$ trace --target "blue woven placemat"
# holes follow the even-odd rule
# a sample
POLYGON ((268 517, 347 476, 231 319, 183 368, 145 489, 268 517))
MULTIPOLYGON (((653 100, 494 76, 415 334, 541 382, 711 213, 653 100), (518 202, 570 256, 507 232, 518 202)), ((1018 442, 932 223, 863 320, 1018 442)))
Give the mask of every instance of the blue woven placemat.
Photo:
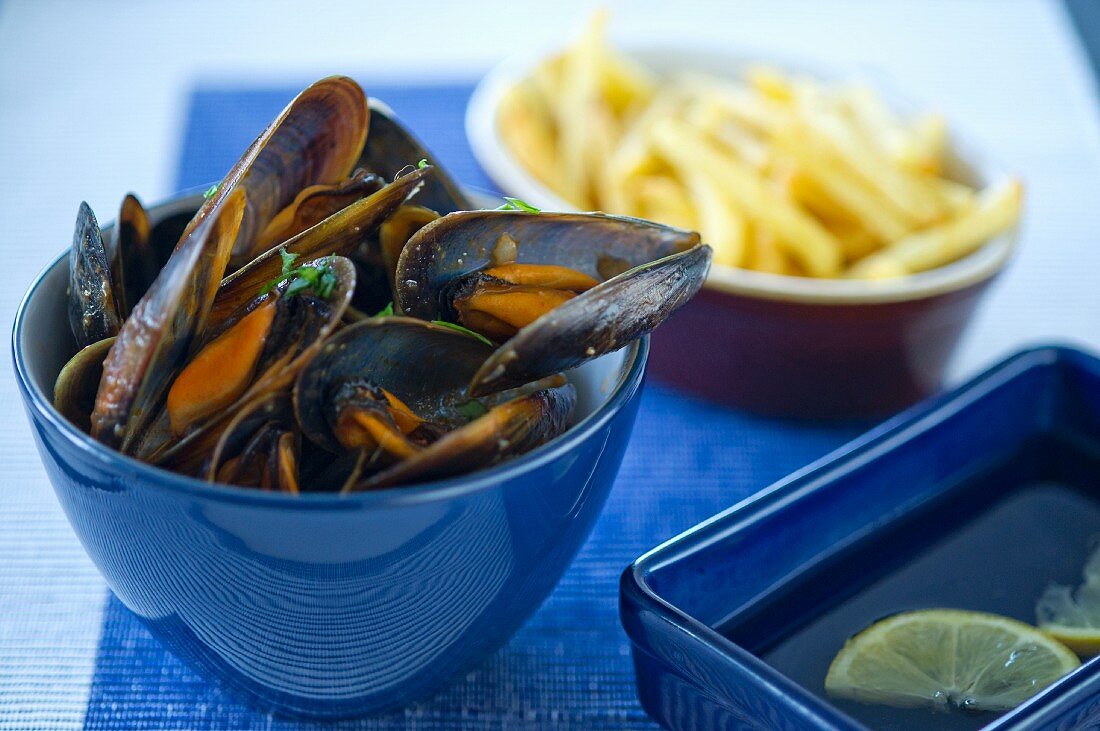
MULTIPOLYGON (((618 622, 618 577, 625 565, 641 553, 834 448, 858 433, 858 427, 816 426, 754 418, 692 399, 650 382, 646 388, 634 436, 612 495, 591 537, 549 600, 506 647, 435 697, 390 715, 339 724, 346 728, 489 729, 538 728, 647 729, 656 727, 637 705, 628 642, 618 622)), ((106 609, 85 725, 86 729, 239 729, 310 728, 314 726, 257 713, 212 685, 165 651, 113 596, 106 609)), ((199 88, 192 94, 176 184, 181 189, 218 181, 257 134, 294 95, 295 86, 275 89, 199 88)), ((366 79, 367 92, 388 102, 462 183, 492 189, 466 145, 462 121, 470 86, 397 87, 372 84, 366 79)))

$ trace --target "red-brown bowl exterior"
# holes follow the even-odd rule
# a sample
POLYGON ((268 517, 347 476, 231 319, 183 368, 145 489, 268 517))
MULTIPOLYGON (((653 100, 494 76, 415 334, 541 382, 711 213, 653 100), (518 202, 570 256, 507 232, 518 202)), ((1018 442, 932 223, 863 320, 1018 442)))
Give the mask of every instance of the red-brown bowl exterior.
POLYGON ((716 402, 766 415, 829 420, 868 418, 891 414, 939 390, 945 367, 991 278, 986 278, 963 288, 908 301, 831 304, 764 299, 705 288, 652 335, 650 374, 655 378, 716 402))

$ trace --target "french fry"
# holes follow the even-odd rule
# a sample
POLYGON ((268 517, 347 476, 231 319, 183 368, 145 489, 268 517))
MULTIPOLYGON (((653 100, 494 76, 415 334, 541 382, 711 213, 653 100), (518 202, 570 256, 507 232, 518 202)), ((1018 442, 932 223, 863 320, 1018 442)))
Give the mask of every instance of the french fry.
POLYGON ((538 91, 531 85, 522 84, 512 88, 502 101, 497 124, 506 143, 514 152, 522 165, 544 184, 552 188, 556 185, 559 173, 556 155, 557 144, 550 113, 538 91))
POLYGON ((835 224, 841 224, 850 228, 858 228, 860 225, 857 218, 833 199, 818 183, 813 177, 800 168, 796 167, 783 177, 788 195, 794 200, 804 206, 830 228, 835 224))
POLYGON ((865 257, 849 269, 848 274, 851 278, 875 280, 889 279, 907 276, 911 273, 899 259, 883 255, 879 253, 865 257))
POLYGON ((897 118, 885 105, 874 91, 865 87, 856 87, 846 91, 843 98, 846 108, 850 111, 857 126, 873 140, 879 148, 890 155, 898 165, 913 171, 942 176, 948 144, 947 128, 944 119, 939 114, 925 114, 908 124, 897 118))
POLYGON ((868 190, 848 169, 839 164, 798 126, 793 126, 776 139, 797 160, 800 166, 830 198, 834 200, 877 237, 885 241, 897 240, 907 234, 915 227, 903 220, 881 200, 875 191, 868 190))
POLYGON ((970 209, 975 205, 976 193, 974 189, 961 183, 943 177, 931 177, 930 182, 936 189, 937 193, 950 209, 954 215, 970 209))
POLYGON ((525 82, 529 81, 536 92, 547 106, 552 105, 560 95, 565 61, 565 54, 560 54, 550 58, 535 68, 531 75, 525 82))
POLYGON ((559 135, 559 152, 561 181, 560 192, 566 200, 583 209, 593 209, 594 205, 592 180, 588 177, 588 161, 593 140, 589 132, 589 118, 592 106, 600 103, 600 82, 596 75, 604 43, 603 37, 606 14, 596 13, 585 32, 572 48, 564 53, 561 84, 557 104, 553 105, 557 113, 556 118, 559 135))
POLYGON ((587 151, 588 177, 592 182, 595 207, 600 210, 619 211, 626 207, 625 197, 620 188, 616 185, 610 163, 612 153, 616 146, 620 134, 617 121, 610 110, 601 106, 592 108, 589 120, 590 145, 587 151))
POLYGON ((792 101, 794 97, 794 91, 790 82, 784 74, 778 70, 764 65, 756 65, 747 70, 745 76, 747 82, 762 95, 777 102, 786 103, 792 101))
POLYGON ((853 262, 871 254, 881 247, 881 243, 865 229, 856 225, 840 222, 834 222, 827 227, 840 243, 843 257, 846 262, 853 262))
POLYGON ((657 84, 652 75, 645 69, 623 56, 605 52, 600 55, 601 67, 600 71, 601 83, 604 98, 614 113, 621 117, 645 108, 657 92, 657 84))
POLYGON ((705 81, 692 76, 679 84, 688 89, 695 97, 706 98, 708 102, 715 105, 734 120, 760 133, 769 133, 781 125, 789 115, 789 111, 773 100, 757 95, 746 89, 731 85, 712 81, 705 81))
POLYGON ((941 115, 929 114, 918 118, 911 124, 909 134, 897 151, 897 157, 899 162, 913 170, 934 175, 942 174, 948 146, 947 126, 941 115))
POLYGON ((671 177, 654 175, 637 178, 634 197, 638 202, 643 217, 682 228, 693 230, 698 229, 698 222, 695 210, 691 203, 683 186, 671 177))
POLYGON ((767 230, 760 227, 753 227, 750 248, 751 246, 750 268, 758 271, 776 274, 790 274, 792 270, 785 253, 774 234, 767 230))
POLYGON ((655 143, 663 156, 680 167, 694 169, 711 178, 737 202, 738 207, 757 222, 774 231, 808 272, 815 276, 835 276, 840 270, 840 247, 834 237, 812 217, 783 197, 750 167, 730 156, 715 145, 700 137, 689 127, 673 120, 664 120, 653 129, 655 143))
POLYGON ((736 210, 717 185, 710 179, 696 172, 688 170, 678 170, 681 176, 687 174, 687 188, 696 207, 699 230, 703 238, 714 250, 713 258, 716 263, 728 266, 741 266, 745 257, 745 247, 746 225, 745 217, 736 210))
POLYGON ((900 168, 883 153, 859 135, 857 131, 832 109, 826 109, 819 106, 802 105, 798 108, 806 130, 844 162, 863 182, 865 186, 876 191, 898 213, 920 226, 927 226, 945 218, 948 212, 942 202, 925 180, 900 168))
POLYGON ((899 160, 904 156, 904 151, 910 144, 908 131, 903 124, 886 106, 873 90, 865 86, 855 86, 844 89, 841 95, 844 105, 859 128, 882 150, 899 160))
POLYGON ((1016 225, 1020 215, 1023 188, 1019 181, 1013 180, 983 192, 972 210, 944 224, 913 234, 894 243, 885 249, 869 256, 854 265, 848 273, 853 277, 876 278, 918 272, 944 265, 971 253, 992 238, 1016 225))
POLYGON ((763 172, 772 161, 772 152, 767 141, 759 137, 747 126, 733 117, 723 108, 708 97, 693 97, 688 101, 683 116, 684 121, 704 135, 713 138, 741 159, 763 172))
POLYGON ((766 143, 753 136, 749 131, 733 119, 729 119, 723 124, 717 125, 711 133, 712 137, 744 161, 760 171, 764 171, 773 163, 774 152, 766 143))
POLYGON ((650 140, 652 126, 656 121, 675 114, 677 109, 683 104, 682 95, 674 88, 665 87, 653 99, 649 106, 628 125, 611 157, 612 177, 622 185, 635 176, 652 174, 662 172, 663 161, 654 154, 650 140))

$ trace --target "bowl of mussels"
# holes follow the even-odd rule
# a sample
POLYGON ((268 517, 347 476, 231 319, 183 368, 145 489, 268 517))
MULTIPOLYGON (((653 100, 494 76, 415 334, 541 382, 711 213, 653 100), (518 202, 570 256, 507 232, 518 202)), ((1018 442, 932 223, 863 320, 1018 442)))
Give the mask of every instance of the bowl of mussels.
POLYGON ((346 77, 331 77, 305 88, 262 133, 216 187, 147 207, 128 195, 115 222, 101 227, 88 205, 80 205, 72 244, 31 285, 17 313, 12 342, 17 380, 47 474, 77 535, 115 594, 172 652, 253 704, 291 714, 333 718, 373 713, 423 697, 499 648, 548 595, 591 529, 619 467, 635 417, 648 353, 648 333, 697 292, 708 271, 711 251, 691 232, 636 219, 598 214, 541 212, 516 200, 488 210, 470 198, 387 108, 346 77))

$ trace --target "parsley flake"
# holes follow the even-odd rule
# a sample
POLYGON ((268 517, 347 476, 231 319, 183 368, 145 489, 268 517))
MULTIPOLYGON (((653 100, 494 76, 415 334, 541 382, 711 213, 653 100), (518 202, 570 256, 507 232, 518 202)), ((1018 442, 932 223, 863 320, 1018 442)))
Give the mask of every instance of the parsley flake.
POLYGON ((442 326, 456 331, 474 338, 491 347, 495 347, 494 343, 481 334, 467 328, 461 325, 441 320, 432 320, 432 324, 442 326))
POLYGON ((498 210, 513 211, 523 211, 536 214, 541 213, 541 209, 533 206, 517 198, 504 196, 505 203, 496 209, 498 210))
POLYGON ((311 289, 316 296, 327 299, 334 290, 337 283, 337 278, 329 257, 318 259, 298 267, 293 266, 301 254, 286 251, 284 248, 279 250, 282 266, 281 275, 264 285, 260 291, 261 295, 267 294, 282 283, 290 281, 284 295, 289 297, 311 289))
POLYGON ((485 415, 489 410, 481 401, 472 398, 455 406, 455 411, 465 418, 471 421, 485 415))

